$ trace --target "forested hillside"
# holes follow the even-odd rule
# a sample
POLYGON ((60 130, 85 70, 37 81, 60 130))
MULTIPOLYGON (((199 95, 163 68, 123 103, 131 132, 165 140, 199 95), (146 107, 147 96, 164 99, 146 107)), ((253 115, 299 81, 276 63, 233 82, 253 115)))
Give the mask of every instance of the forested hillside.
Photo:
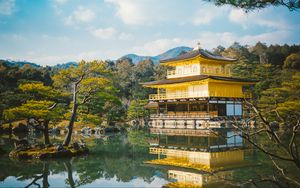
MULTIPOLYGON (((258 83, 252 88, 255 100, 255 104, 259 105, 262 109, 280 113, 284 119, 286 114, 293 115, 299 115, 300 107, 300 45, 295 45, 291 46, 287 45, 272 45, 268 46, 262 43, 258 43, 254 46, 243 46, 237 43, 235 43, 227 48, 220 46, 214 49, 213 53, 238 59, 232 66, 233 72, 233 76, 258 80, 258 83)), ((150 59, 145 59, 135 64, 128 58, 122 58, 114 62, 110 61, 103 62, 110 73, 110 79, 113 84, 113 89, 114 96, 102 94, 98 99, 102 97, 103 100, 95 100, 85 109, 81 109, 80 113, 85 114, 86 120, 99 117, 99 121, 94 122, 99 123, 104 120, 115 121, 124 121, 130 119, 134 119, 140 115, 143 110, 142 106, 150 93, 155 93, 151 89, 143 88, 140 83, 164 78, 166 73, 166 67, 156 64, 150 59), (127 112, 129 107, 129 115, 127 112)), ((39 67, 27 65, 19 66, 14 66, 4 61, 0 61, 0 103, 1 123, 5 122, 3 110, 18 106, 30 99, 30 95, 21 91, 19 85, 25 83, 40 82, 47 86, 51 86, 53 82, 52 78, 60 70, 73 66, 73 63, 67 66, 45 67, 39 67)))

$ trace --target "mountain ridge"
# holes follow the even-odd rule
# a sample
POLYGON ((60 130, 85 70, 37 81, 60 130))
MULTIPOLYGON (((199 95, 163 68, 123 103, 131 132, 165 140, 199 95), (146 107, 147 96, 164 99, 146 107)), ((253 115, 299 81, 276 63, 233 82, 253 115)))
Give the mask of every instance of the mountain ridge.
POLYGON ((152 60, 154 64, 158 64, 160 60, 172 58, 177 57, 177 56, 190 51, 194 48, 192 48, 184 46, 180 46, 168 50, 161 54, 154 56, 140 56, 136 54, 129 54, 125 55, 118 59, 119 60, 126 58, 131 59, 132 61, 132 63, 136 64, 141 61, 148 59, 152 60))
MULTIPOLYGON (((168 50, 161 54, 159 54, 155 56, 142 56, 135 54, 128 54, 124 55, 118 59, 116 60, 121 60, 126 58, 131 60, 134 64, 138 64, 140 62, 144 60, 149 59, 155 64, 158 64, 160 60, 172 58, 177 57, 177 56, 190 51, 192 50, 192 48, 184 46, 180 46, 168 50)), ((0 59, 0 62, 3 62, 10 66, 15 66, 22 67, 26 65, 28 65, 35 68, 39 68, 42 67, 42 66, 32 62, 24 61, 19 61, 4 59, 0 59)), ((51 66, 48 66, 53 68, 54 69, 66 69, 70 67, 71 66, 77 66, 78 62, 72 61, 64 63, 51 66)))

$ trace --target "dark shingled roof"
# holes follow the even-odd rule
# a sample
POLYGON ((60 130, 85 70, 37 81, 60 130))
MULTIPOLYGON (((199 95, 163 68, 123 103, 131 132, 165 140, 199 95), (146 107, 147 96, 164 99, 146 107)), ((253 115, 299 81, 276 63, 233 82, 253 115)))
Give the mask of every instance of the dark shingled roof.
POLYGON ((215 76, 205 75, 196 75, 198 76, 183 77, 179 78, 169 79, 155 81, 142 83, 143 85, 148 86, 153 85, 170 84, 180 83, 185 82, 198 81, 210 78, 216 80, 230 81, 239 82, 256 82, 258 81, 247 79, 238 78, 226 77, 215 76))
POLYGON ((204 58, 214 60, 225 61, 232 62, 237 60, 235 59, 229 58, 221 56, 215 55, 211 53, 206 50, 200 49, 196 49, 198 50, 195 50, 185 53, 174 58, 167 59, 159 61, 162 63, 165 63, 173 61, 188 59, 193 58, 199 56, 203 57, 204 58))

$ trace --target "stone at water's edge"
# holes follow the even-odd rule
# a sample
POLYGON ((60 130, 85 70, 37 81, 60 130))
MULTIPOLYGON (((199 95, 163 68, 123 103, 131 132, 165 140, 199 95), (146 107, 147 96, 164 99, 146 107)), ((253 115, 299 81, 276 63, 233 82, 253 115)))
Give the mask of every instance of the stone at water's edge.
POLYGON ((58 146, 54 146, 46 147, 41 149, 39 148, 31 148, 24 150, 19 150, 17 149, 13 150, 9 153, 9 157, 17 159, 31 159, 35 158, 42 159, 49 158, 53 158, 70 157, 82 155, 86 155, 90 152, 89 151, 87 147, 78 147, 74 148, 72 144, 72 146, 68 146, 56 145, 58 146))

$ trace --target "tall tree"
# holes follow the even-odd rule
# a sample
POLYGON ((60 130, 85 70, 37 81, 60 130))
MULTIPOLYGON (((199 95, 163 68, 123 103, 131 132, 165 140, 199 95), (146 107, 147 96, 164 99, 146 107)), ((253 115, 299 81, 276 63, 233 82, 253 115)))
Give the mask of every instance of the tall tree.
POLYGON ((62 118, 64 113, 63 106, 56 104, 60 101, 64 100, 64 95, 60 92, 56 90, 49 86, 44 86, 43 83, 37 82, 31 83, 21 84, 19 87, 23 92, 28 94, 32 98, 28 100, 23 104, 17 107, 11 108, 4 111, 5 118, 11 120, 22 119, 27 118, 30 125, 37 129, 42 130, 44 134, 44 144, 50 144, 49 133, 49 122, 57 120, 62 118), (34 123, 28 120, 34 118, 34 123))
POLYGON ((134 66, 136 66, 132 63, 131 59, 121 59, 116 62, 116 71, 114 72, 114 76, 116 80, 118 80, 117 86, 120 91, 126 99, 129 99, 131 95, 131 88, 133 87, 134 83, 134 66))
POLYGON ((82 61, 78 64, 78 68, 73 66, 68 69, 62 70, 53 76, 54 86, 70 93, 70 98, 72 98, 72 102, 71 104, 72 108, 70 120, 68 126, 68 132, 62 145, 69 146, 72 136, 73 129, 74 123, 76 119, 77 110, 79 106, 84 105, 88 103, 100 92, 107 91, 112 88, 112 84, 110 80, 109 81, 110 72, 107 68, 106 63, 100 61, 96 61, 88 62, 82 61))

